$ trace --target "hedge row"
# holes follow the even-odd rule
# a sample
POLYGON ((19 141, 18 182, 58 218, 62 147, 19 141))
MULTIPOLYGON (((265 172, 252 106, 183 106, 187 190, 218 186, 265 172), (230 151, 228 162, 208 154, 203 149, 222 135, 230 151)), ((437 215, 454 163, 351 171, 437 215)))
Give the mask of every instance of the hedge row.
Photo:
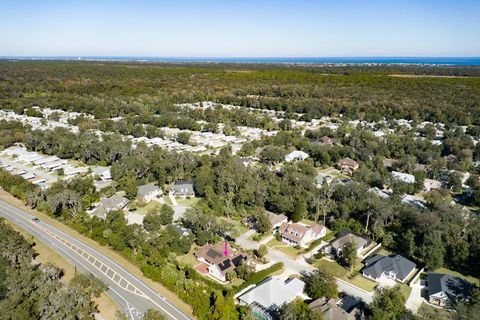
POLYGON ((258 284, 272 274, 282 269, 283 269, 284 266, 282 262, 278 262, 268 268, 254 273, 250 276, 249 280, 244 282, 240 285, 239 286, 234 288, 235 292, 237 293, 241 291, 249 286, 253 284, 258 284))

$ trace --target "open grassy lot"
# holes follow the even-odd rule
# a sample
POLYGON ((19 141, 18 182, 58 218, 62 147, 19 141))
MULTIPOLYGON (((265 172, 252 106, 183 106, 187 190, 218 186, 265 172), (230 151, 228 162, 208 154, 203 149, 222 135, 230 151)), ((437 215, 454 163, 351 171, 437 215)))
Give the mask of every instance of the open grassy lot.
POLYGON ((267 247, 272 249, 276 249, 284 253, 290 257, 294 259, 295 259, 300 252, 300 250, 299 250, 280 241, 279 241, 274 238, 275 239, 270 240, 266 245, 267 247))
MULTIPOLYGON (((323 270, 342 280, 346 281, 367 291, 372 291, 377 284, 377 283, 366 278, 359 274, 349 279, 348 276, 351 273, 350 270, 342 266, 335 262, 326 260, 327 259, 321 259, 314 264, 318 269, 323 270)), ((353 269, 356 271, 360 270, 364 265, 360 263, 353 269)))
POLYGON ((455 271, 450 270, 446 268, 440 268, 433 271, 436 273, 440 273, 452 275, 466 280, 467 281, 478 286, 480 285, 480 281, 479 279, 472 276, 467 276, 455 271))

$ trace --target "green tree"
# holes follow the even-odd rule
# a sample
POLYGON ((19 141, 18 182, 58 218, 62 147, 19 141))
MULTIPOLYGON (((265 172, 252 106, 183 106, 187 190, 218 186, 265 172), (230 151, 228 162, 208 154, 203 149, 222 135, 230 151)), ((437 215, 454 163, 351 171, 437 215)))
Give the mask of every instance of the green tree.
POLYGON ((424 261, 429 269, 430 270, 434 270, 439 268, 444 265, 445 253, 444 241, 442 240, 442 236, 440 231, 431 231, 425 237, 423 245, 421 249, 424 261))
POLYGON ((343 247, 341 251, 341 258, 340 260, 344 266, 349 267, 352 271, 357 261, 357 250, 355 242, 349 241, 343 247))
POLYGON ((165 320, 165 318, 164 314, 157 310, 153 309, 149 309, 144 315, 143 318, 143 320, 165 320))
POLYGON ((184 144, 188 144, 190 140, 191 134, 187 132, 179 132, 177 136, 177 141, 180 143, 184 144))
POLYGON ((160 231, 162 224, 162 219, 159 210, 156 208, 151 208, 147 213, 144 218, 143 223, 144 228, 149 232, 160 231))
POLYGON ((311 298, 315 300, 321 297, 329 298, 333 298, 338 296, 338 290, 335 278, 331 275, 323 271, 315 270, 316 271, 307 274, 303 276, 303 280, 305 283, 305 293, 311 298))
POLYGON ((297 202, 295 208, 291 216, 291 220, 294 222, 298 222, 300 221, 305 217, 307 213, 304 202, 300 200, 298 201, 297 202))
POLYGON ((265 234, 271 230, 272 226, 270 220, 264 211, 262 210, 263 211, 258 211, 255 215, 255 226, 258 232, 262 234, 265 234))
POLYGON ((166 204, 164 204, 161 209, 160 212, 160 221, 162 225, 172 224, 173 220, 174 211, 172 207, 166 204))
POLYGON ((117 181, 117 188, 126 192, 126 196, 131 200, 135 198, 137 193, 137 184, 135 178, 134 178, 130 176, 124 176, 117 181))
POLYGON ((265 245, 261 244, 263 245, 260 245, 258 249, 256 250, 256 254, 261 258, 265 257, 268 253, 268 249, 265 245))
POLYGON ((373 320, 396 320, 401 319, 404 315, 408 314, 405 305, 406 300, 400 290, 400 286, 396 286, 392 288, 381 288, 376 290, 372 303, 369 304, 367 309, 369 314, 368 319, 373 320))

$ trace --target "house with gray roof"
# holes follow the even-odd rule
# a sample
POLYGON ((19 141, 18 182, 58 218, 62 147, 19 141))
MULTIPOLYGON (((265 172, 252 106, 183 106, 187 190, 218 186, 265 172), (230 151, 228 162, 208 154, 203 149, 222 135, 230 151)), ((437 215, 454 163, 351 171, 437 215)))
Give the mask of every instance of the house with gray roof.
POLYGON ((316 177, 315 178, 315 184, 317 188, 321 188, 326 182, 329 186, 332 183, 335 177, 334 176, 327 173, 318 173, 316 177))
POLYGON ((397 254, 388 256, 374 255, 368 259, 364 262, 365 266, 362 271, 362 275, 368 278, 378 282, 384 277, 389 279, 403 283, 415 272, 416 264, 400 255, 397 254))
POLYGON ((90 212, 91 216, 96 216, 102 219, 105 219, 107 214, 109 211, 118 210, 122 210, 126 207, 129 202, 130 201, 126 198, 118 194, 116 194, 112 196, 111 197, 102 199, 97 207, 90 212))
POLYGON ((298 298, 306 298, 303 294, 305 283, 297 278, 293 278, 285 280, 278 277, 268 277, 268 278, 247 291, 238 297, 238 299, 241 305, 249 306, 255 313, 262 313, 266 319, 271 319, 271 315, 275 313, 283 304, 288 303, 298 298))
POLYGON ((195 196, 194 188, 194 184, 193 181, 181 181, 181 180, 175 182, 173 187, 172 190, 175 197, 183 197, 183 198, 187 197, 191 197, 195 196))
POLYGON ((151 201, 160 201, 163 195, 163 192, 161 188, 151 183, 150 183, 138 187, 137 196, 137 201, 139 200, 144 202, 147 203, 151 201))
POLYGON ((428 292, 428 301, 433 304, 444 307, 446 306, 450 306, 454 303, 460 301, 467 301, 470 299, 472 291, 472 285, 465 280, 448 274, 432 273, 428 273, 426 281, 426 284, 428 292))
POLYGON ((288 220, 286 216, 282 214, 276 214, 272 212, 267 211, 266 214, 271 224, 274 229, 278 227, 283 223, 286 223, 288 220))
POLYGON ((111 174, 110 167, 97 166, 92 169, 92 175, 100 177, 100 179, 105 181, 107 180, 111 180, 111 174))
POLYGON ((341 253, 345 245, 350 242, 354 243, 356 248, 357 256, 361 256, 361 253, 373 242, 366 237, 362 236, 358 234, 346 231, 340 233, 337 237, 328 244, 321 249, 323 253, 330 255, 333 259, 341 256, 341 253))

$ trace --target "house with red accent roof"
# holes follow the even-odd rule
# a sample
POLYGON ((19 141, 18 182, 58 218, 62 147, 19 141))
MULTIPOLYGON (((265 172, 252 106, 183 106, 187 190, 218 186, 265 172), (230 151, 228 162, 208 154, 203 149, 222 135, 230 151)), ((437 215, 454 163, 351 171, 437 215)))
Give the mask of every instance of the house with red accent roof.
POLYGON ((231 251, 226 255, 224 253, 224 248, 222 243, 218 243, 214 245, 207 244, 198 249, 194 254, 197 260, 207 265, 208 273, 209 275, 222 282, 227 282, 226 276, 228 272, 234 271, 239 265, 247 261, 248 257, 245 253, 238 253, 231 251))

